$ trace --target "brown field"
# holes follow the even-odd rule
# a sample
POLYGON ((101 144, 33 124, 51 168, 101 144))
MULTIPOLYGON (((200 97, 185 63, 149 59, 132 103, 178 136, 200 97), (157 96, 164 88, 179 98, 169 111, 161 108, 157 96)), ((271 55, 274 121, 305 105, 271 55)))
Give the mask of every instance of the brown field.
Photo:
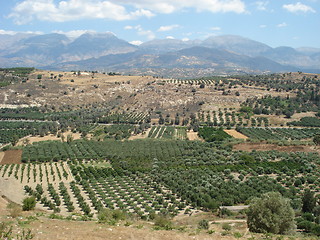
POLYGON ((227 130, 226 128, 224 131, 231 136, 237 139, 248 139, 248 137, 241 133, 233 129, 227 130))
POLYGON ((4 155, 1 162, 0 163, 1 164, 20 164, 21 162, 22 150, 9 150, 4 152, 4 155))

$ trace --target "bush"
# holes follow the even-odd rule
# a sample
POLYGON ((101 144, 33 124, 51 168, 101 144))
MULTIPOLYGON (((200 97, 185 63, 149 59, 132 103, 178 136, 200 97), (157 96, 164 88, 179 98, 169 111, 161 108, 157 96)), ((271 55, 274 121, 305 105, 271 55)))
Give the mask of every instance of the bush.
POLYGON ((159 215, 157 216, 156 216, 154 224, 157 230, 158 229, 171 230, 173 229, 172 222, 167 218, 163 216, 159 215))
POLYGON ((125 220, 126 217, 124 212, 120 210, 113 210, 105 208, 100 210, 97 217, 98 217, 98 221, 101 223, 108 223, 114 225, 111 223, 117 222, 120 220, 125 220))
POLYGON ((230 231, 231 229, 231 225, 227 223, 225 223, 222 225, 222 229, 226 231, 230 231))
POLYGON ((208 230, 209 228, 209 221, 205 219, 201 220, 200 220, 198 224, 198 228, 201 229, 203 229, 208 230))
POLYGON ((295 228, 294 211, 291 206, 289 200, 282 197, 280 193, 272 192, 262 194, 261 198, 257 198, 253 199, 247 212, 247 219, 249 230, 253 232, 264 233, 285 234, 290 232, 295 228))
POLYGON ((112 218, 112 211, 109 209, 103 208, 105 209, 101 209, 99 212, 97 218, 98 216, 98 220, 100 223, 104 223, 110 221, 112 218))
POLYGON ((36 204, 36 200, 35 197, 28 197, 23 200, 23 205, 22 207, 23 211, 29 211, 34 209, 36 204))

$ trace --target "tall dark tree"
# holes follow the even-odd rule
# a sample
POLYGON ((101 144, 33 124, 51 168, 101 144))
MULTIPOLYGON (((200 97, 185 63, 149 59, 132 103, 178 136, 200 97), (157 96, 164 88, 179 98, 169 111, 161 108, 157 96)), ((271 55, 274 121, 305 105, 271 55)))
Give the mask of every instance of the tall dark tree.
POLYGON ((308 212, 312 213, 314 208, 315 208, 316 204, 316 198, 314 197, 314 193, 309 190, 311 189, 306 189, 304 192, 304 194, 302 200, 302 211, 304 212, 308 212))

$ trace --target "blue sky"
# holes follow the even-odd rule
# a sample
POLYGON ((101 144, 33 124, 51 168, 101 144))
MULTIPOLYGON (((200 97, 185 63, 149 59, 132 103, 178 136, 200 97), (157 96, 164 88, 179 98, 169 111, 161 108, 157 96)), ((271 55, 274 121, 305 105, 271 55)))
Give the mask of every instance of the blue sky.
POLYGON ((140 43, 153 39, 174 38, 187 40, 204 39, 210 36, 229 34, 238 35, 265 43, 273 47, 284 46, 299 47, 306 46, 320 48, 320 0, 260 0, 160 0, 63 0, 0 0, 0 34, 22 32, 53 33, 51 32, 66 33, 71 37, 75 37, 86 31, 105 32, 112 32, 118 37, 134 43, 140 43))

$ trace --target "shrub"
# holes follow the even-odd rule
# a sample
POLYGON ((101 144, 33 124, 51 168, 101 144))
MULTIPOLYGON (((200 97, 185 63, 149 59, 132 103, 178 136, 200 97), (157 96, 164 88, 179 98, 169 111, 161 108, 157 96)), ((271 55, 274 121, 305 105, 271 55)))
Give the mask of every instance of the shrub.
POLYGON ((23 205, 22 207, 23 211, 29 211, 34 209, 36 204, 36 200, 35 197, 28 197, 23 200, 23 205))
POLYGON ((225 223, 222 225, 222 229, 226 231, 230 231, 231 229, 231 225, 227 224, 229 223, 225 223))
POLYGON ((209 221, 205 219, 201 220, 200 220, 198 224, 198 228, 201 229, 203 229, 208 230, 209 228, 209 221))
POLYGON ((280 193, 272 192, 262 194, 261 198, 257 198, 253 199, 247 212, 248 221, 247 219, 249 230, 253 232, 264 233, 284 234, 289 232, 295 228, 294 212, 290 204, 289 200, 282 197, 280 193))
POLYGON ((167 218, 163 216, 159 215, 155 218, 154 224, 157 230, 158 229, 171 230, 173 229, 172 222, 167 218))

